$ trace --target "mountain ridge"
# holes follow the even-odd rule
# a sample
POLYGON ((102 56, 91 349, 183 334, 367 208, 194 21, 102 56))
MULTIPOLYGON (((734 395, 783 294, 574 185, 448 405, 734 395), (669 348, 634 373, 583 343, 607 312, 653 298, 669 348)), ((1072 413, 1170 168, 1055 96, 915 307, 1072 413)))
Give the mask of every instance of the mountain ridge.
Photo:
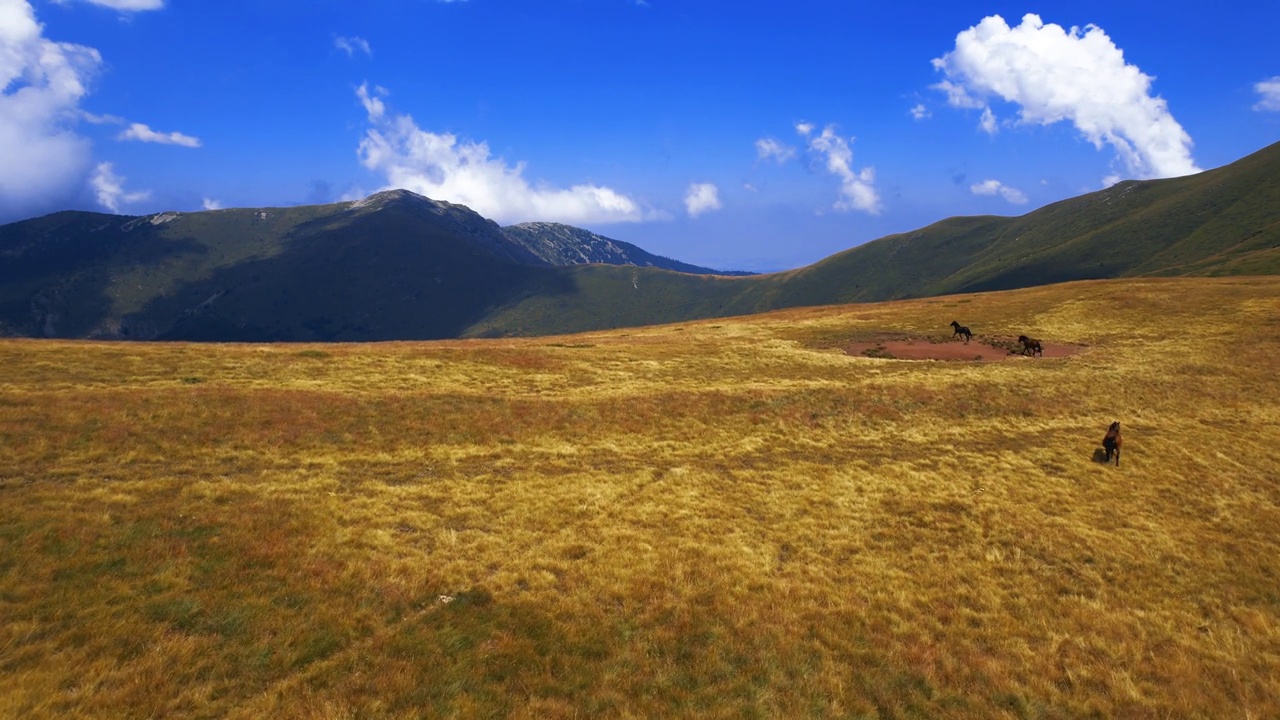
POLYGON ((550 222, 527 222, 501 228, 504 234, 550 264, 562 266, 585 264, 629 265, 659 268, 694 274, 740 276, 754 274, 741 271, 723 271, 694 265, 650 253, 635 245, 603 236, 591 231, 566 224, 550 222))
POLYGON ((503 227, 462 205, 438 201, 403 190, 383 191, 357 201, 281 208, 247 208, 125 216, 65 211, 0 227, 0 334, 39 337, 196 340, 346 341, 552 334, 762 312, 788 307, 861 302, 1014 288, 1078 280, 1141 275, 1280 274, 1280 147, 1279 142, 1226 166, 1183 178, 1125 182, 1016 216, 957 217, 862 244, 802 268, 763 275, 733 276, 666 259, 581 228, 546 222, 503 227))

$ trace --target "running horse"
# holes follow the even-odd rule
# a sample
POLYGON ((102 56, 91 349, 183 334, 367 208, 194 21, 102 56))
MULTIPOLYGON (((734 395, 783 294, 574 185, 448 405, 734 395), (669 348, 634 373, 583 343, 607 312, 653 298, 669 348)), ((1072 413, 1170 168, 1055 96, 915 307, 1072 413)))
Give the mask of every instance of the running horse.
POLYGON ((1022 335, 1019 335, 1018 340, 1023 346, 1022 354, 1025 355, 1031 354, 1033 357, 1038 354, 1043 357, 1043 347, 1039 340, 1022 335))
POLYGON ((953 328, 953 338, 964 335, 966 344, 972 338, 972 334, 969 328, 961 325, 956 321, 953 320, 950 324, 953 328))
POLYGON ((1116 420, 1110 426, 1102 442, 1106 453, 1105 458, 1109 463, 1114 453, 1116 466, 1118 467, 1120 463, 1120 453, 1122 445, 1122 438, 1120 430, 1120 423, 1116 420))

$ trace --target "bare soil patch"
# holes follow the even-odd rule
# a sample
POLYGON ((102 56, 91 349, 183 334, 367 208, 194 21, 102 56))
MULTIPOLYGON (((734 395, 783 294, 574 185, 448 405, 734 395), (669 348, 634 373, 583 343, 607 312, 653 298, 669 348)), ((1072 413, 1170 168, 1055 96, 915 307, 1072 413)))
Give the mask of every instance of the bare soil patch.
MULTIPOLYGON (((1015 338, 991 337, 969 341, 900 335, 886 336, 857 340, 847 344, 846 351, 848 355, 888 359, 989 362, 1013 359, 1030 359, 1022 353, 1022 347, 1015 338)), ((1060 358, 1078 354, 1087 348, 1083 345, 1043 342, 1043 358, 1060 358)))

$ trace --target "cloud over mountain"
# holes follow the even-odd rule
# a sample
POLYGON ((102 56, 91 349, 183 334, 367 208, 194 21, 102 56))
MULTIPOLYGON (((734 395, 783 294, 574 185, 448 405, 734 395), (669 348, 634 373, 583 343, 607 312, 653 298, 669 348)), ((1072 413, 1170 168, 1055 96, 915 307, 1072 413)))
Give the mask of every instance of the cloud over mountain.
POLYGON ((150 191, 127 191, 124 187, 125 179, 114 172, 112 163, 104 162, 98 164, 90 181, 99 202, 103 207, 114 213, 120 212, 122 205, 137 202, 148 199, 151 195, 150 191))
POLYGON ((957 35, 955 48, 932 63, 946 78, 936 85, 953 107, 983 109, 982 128, 991 133, 998 127, 990 102, 994 98, 1017 106, 1018 123, 1048 125, 1067 120, 1099 150, 1105 145, 1113 147, 1129 174, 1144 179, 1180 176, 1200 172, 1191 155, 1192 140, 1170 112, 1164 99, 1152 95, 1152 78, 1126 62, 1123 53, 1102 29, 1094 25, 1065 29, 1055 24, 1045 24, 1038 15, 1026 14, 1020 25, 1011 28, 999 15, 993 15, 957 35))
POLYGON ((54 207, 71 193, 81 189, 90 164, 90 143, 73 130, 80 100, 87 94, 87 84, 103 62, 94 48, 47 40, 30 4, 22 0, 0 2, 0 159, 0 220, 10 219, 32 211, 54 207))
POLYGON ((819 135, 813 135, 814 127, 811 123, 802 122, 795 125, 797 133, 807 138, 810 151, 822 158, 828 171, 841 180, 841 198, 832 206, 838 210, 858 210, 877 216, 883 209, 879 194, 874 185, 874 168, 868 167, 855 171, 852 166, 853 155, 848 140, 836 134, 835 125, 826 125, 819 135))
POLYGON ((564 189, 531 182, 524 177, 525 163, 508 164, 503 158, 492 156, 487 143, 465 141, 450 133, 436 133, 419 128, 410 115, 390 113, 381 97, 386 93, 379 88, 370 89, 366 83, 356 89, 370 125, 358 147, 358 157, 365 168, 383 175, 389 188, 403 188, 434 199, 463 204, 485 216, 503 223, 534 221, 553 221, 573 224, 635 222, 659 218, 659 214, 645 209, 634 199, 609 187, 591 184, 578 184, 564 189))
POLYGON ((998 195, 1011 204, 1025 204, 1029 201, 1024 193, 1016 189, 1003 184, 998 180, 990 179, 970 186, 971 193, 982 196, 993 196, 998 195))

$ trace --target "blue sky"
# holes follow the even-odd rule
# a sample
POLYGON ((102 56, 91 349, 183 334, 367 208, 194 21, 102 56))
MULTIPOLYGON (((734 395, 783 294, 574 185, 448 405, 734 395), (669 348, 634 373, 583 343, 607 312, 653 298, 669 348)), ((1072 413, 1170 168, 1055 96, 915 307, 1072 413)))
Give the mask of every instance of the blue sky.
POLYGON ((1209 3, 1068 2, 1045 4, 937 2, 878 4, 793 0, 787 3, 653 0, 309 0, 0 0, 0 223, 69 208, 130 214, 341 201, 395 186, 467 205, 503 224, 534 220, 566 221, 686 262, 721 268, 768 271, 802 266, 863 242, 956 215, 1018 214, 1128 178, 1169 177, 1221 166, 1280 140, 1280 2, 1244 2, 1227 11, 1209 3))

